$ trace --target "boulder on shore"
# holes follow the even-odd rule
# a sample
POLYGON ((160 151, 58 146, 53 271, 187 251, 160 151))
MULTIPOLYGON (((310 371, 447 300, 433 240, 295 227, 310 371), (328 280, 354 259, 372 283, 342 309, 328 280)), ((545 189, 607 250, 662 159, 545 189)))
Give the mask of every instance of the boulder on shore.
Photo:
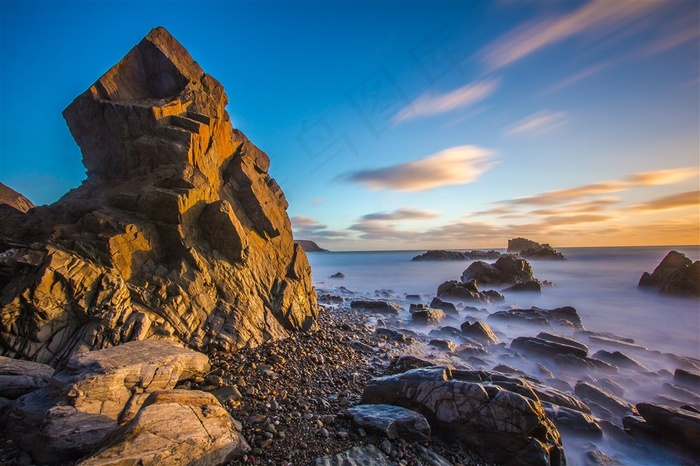
POLYGON ((190 466, 206 466, 224 464, 251 450, 241 433, 241 426, 229 414, 212 394, 195 390, 162 390, 151 393, 133 420, 112 432, 100 444, 98 452, 79 464, 86 466, 115 466, 123 464, 138 464, 144 466, 156 466, 164 464, 186 464, 190 466))
POLYGON ((53 205, 33 208, 26 213, 0 208, 0 355, 57 365, 77 351, 104 348, 134 340, 153 339, 175 340, 204 352, 212 348, 230 351, 313 328, 318 311, 308 260, 301 246, 294 245, 285 195, 268 173, 270 158, 232 126, 226 107, 228 100, 222 85, 207 73, 164 28, 156 28, 64 110, 63 115, 83 155, 88 179, 53 205))
POLYGON ((120 424, 133 419, 150 394, 155 391, 172 389, 181 381, 203 376, 211 369, 206 355, 183 347, 176 342, 145 340, 126 343, 112 348, 76 354, 68 361, 63 369, 55 374, 44 387, 20 397, 10 408, 5 418, 6 426, 5 435, 30 453, 33 459, 40 464, 50 464, 75 460, 91 452, 100 441, 120 424))
POLYGON ((459 380, 459 372, 454 373, 444 366, 411 370, 401 374, 371 379, 364 388, 362 403, 397 405, 421 413, 428 421, 433 431, 447 439, 461 441, 489 461, 505 465, 525 464, 549 466, 566 464, 559 431, 547 417, 542 404, 538 401, 504 389, 498 386, 459 380))
POLYGON ((645 288, 657 288, 661 294, 688 296, 700 296, 700 261, 693 261, 680 252, 674 251, 670 251, 652 273, 644 272, 639 281, 638 287, 645 288))

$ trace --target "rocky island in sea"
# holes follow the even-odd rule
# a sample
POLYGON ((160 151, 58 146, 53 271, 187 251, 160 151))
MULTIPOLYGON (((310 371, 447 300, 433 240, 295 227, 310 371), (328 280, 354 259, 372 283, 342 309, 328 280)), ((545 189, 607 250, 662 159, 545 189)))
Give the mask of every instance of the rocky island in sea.
POLYGON ((328 250, 321 248, 318 244, 313 241, 307 240, 294 240, 295 244, 299 244, 305 252, 328 252, 328 250))
POLYGON ((623 335, 586 329, 586 315, 571 306, 519 307, 507 301, 512 287, 530 288, 542 283, 524 254, 483 258, 495 263, 475 262, 427 294, 404 295, 381 288, 369 293, 320 284, 317 298, 305 249, 293 241, 284 195, 268 173, 270 159, 230 124, 223 87, 203 70, 165 29, 156 28, 63 112, 82 153, 88 180, 53 205, 37 207, 16 202, 0 209, 0 397, 0 463, 9 464, 316 464, 435 465, 500 464, 562 465, 568 463, 607 464, 664 460, 673 463, 692 462, 698 455, 697 439, 700 435, 700 361, 696 358, 657 351, 623 335))

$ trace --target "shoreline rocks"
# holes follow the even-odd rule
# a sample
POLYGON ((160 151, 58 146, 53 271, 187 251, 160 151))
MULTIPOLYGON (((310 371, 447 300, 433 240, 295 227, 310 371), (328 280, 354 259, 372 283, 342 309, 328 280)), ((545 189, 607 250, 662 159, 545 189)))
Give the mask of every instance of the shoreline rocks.
POLYGON ((371 379, 365 387, 361 402, 391 404, 414 410, 424 415, 436 433, 464 442, 488 460, 502 464, 565 465, 564 453, 559 432, 546 416, 541 403, 496 386, 462 381, 457 371, 454 375, 445 366, 421 369, 414 369, 401 374, 371 379))
POLYGON ((482 261, 477 261, 471 264, 462 274, 461 279, 462 283, 467 283, 473 280, 479 285, 508 284, 512 285, 531 282, 535 281, 532 268, 526 260, 517 258, 516 256, 508 254, 502 256, 495 262, 492 265, 482 261))
POLYGON ((638 288, 647 288, 658 289, 659 293, 668 295, 687 296, 700 296, 700 261, 693 262, 683 254, 676 251, 670 251, 652 273, 644 272, 639 281, 638 288))

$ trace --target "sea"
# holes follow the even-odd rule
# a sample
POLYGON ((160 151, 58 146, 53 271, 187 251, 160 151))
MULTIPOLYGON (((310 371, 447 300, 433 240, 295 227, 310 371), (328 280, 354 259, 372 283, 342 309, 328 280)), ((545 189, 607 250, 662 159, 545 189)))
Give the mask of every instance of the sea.
MULTIPOLYGON (((535 278, 552 282, 555 286, 543 287, 540 294, 532 293, 506 294, 506 302, 493 305, 493 310, 506 306, 523 308, 538 307, 548 309, 572 305, 577 310, 587 330, 607 332, 634 339, 636 344, 679 355, 700 358, 700 299, 665 296, 637 286, 643 271, 652 272, 670 250, 677 250, 694 261, 700 259, 700 246, 626 247, 558 248, 567 260, 530 260, 535 278)), ((448 280, 457 280, 472 261, 411 261, 426 250, 406 251, 370 251, 309 253, 308 257, 312 270, 313 284, 320 289, 332 289, 342 286, 356 293, 370 297, 382 289, 398 295, 419 294, 425 302, 430 302, 440 284, 448 280), (329 278, 338 271, 345 276, 341 279, 329 278)))
MULTIPOLYGON (((700 359, 700 298, 661 295, 655 290, 637 288, 643 272, 652 272, 670 250, 676 250, 694 261, 700 259, 700 246, 655 247, 559 248, 567 260, 530 260, 535 278, 555 284, 543 287, 541 293, 504 293, 507 301, 490 304, 466 303, 479 308, 478 320, 485 320, 485 314, 508 308, 528 309, 533 306, 546 309, 568 306, 576 308, 586 330, 609 333, 634 340, 634 346, 622 350, 643 365, 643 371, 623 369, 613 374, 549 366, 553 374, 548 383, 566 382, 565 392, 572 393, 578 381, 610 380, 624 389, 623 397, 628 403, 653 402, 665 404, 678 393, 673 376, 681 357, 700 359)), ((406 251, 326 252, 308 254, 314 285, 320 293, 335 294, 353 299, 369 298, 394 300, 404 307, 402 325, 412 326, 409 312, 407 295, 417 295, 421 302, 430 303, 439 285, 448 280, 458 280, 471 261, 411 261, 426 250, 406 251), (345 278, 329 278, 340 271, 345 278)), ((621 431, 615 436, 614 431, 622 427, 621 418, 593 410, 595 415, 612 420, 601 437, 593 439, 575 432, 560 430, 567 461, 570 466, 598 464, 654 465, 658 464, 685 465, 699 463, 647 442, 641 448, 621 431), (607 455, 608 460, 591 462, 591 454, 607 455)), ((532 361, 509 357, 503 346, 472 366, 480 370, 490 370, 497 363, 504 362, 537 377, 537 369, 532 361)), ((542 328, 513 328, 509 325, 491 326, 506 346, 517 336, 536 336, 542 328)), ((615 352, 618 348, 589 342, 589 356, 602 349, 615 352)), ((431 329, 410 327, 419 333, 428 334, 431 329)), ((697 394, 686 399, 692 404, 697 403, 697 394)), ((434 352, 425 355, 438 358, 434 352)), ((449 324, 459 327, 460 321, 449 324)))

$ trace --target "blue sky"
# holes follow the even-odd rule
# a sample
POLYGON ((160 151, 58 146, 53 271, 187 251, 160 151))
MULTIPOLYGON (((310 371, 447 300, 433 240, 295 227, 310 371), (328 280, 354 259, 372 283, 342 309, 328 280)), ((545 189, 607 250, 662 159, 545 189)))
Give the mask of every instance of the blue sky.
POLYGON ((85 178, 80 156, 60 112, 156 26, 165 26, 227 91, 232 122, 272 157, 271 172, 286 193, 296 237, 311 239, 333 250, 505 247, 509 237, 524 236, 556 246, 684 244, 700 244, 700 95, 700 8, 696 1, 616 1, 548 2, 497 0, 493 2, 71 2, 2 2, 1 7, 1 129, 0 180, 38 204, 52 203, 85 178))

